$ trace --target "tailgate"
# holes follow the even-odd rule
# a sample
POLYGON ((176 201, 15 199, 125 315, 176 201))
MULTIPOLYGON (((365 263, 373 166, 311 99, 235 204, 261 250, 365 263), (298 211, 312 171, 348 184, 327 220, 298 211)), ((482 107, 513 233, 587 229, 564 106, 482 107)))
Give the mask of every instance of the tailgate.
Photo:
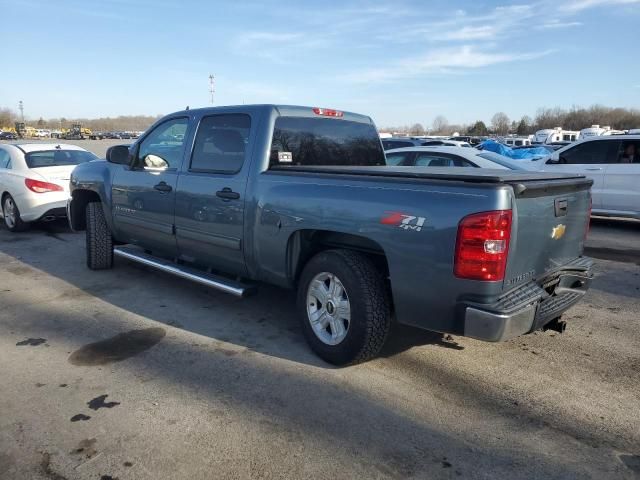
POLYGON ((514 286, 535 279, 539 279, 571 262, 583 254, 585 237, 588 227, 591 202, 591 180, 579 179, 547 180, 513 185, 515 194, 515 204, 513 209, 514 221, 510 249, 505 277, 504 289, 508 290, 514 286))

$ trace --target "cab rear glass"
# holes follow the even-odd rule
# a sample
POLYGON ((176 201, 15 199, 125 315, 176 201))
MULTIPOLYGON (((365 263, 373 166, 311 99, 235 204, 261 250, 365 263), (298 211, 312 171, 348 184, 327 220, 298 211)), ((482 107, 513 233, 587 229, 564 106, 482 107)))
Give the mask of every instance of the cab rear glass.
POLYGON ((327 118, 283 117, 276 118, 272 141, 270 155, 270 166, 285 166, 289 165, 302 166, 381 166, 386 164, 384 153, 378 133, 372 124, 327 118))

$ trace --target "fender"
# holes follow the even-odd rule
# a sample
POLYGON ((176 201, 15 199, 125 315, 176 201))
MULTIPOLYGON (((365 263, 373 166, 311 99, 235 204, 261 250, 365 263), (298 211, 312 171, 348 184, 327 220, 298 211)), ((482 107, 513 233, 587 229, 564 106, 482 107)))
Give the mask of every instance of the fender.
POLYGON ((113 231, 112 200, 112 188, 113 168, 124 168, 120 165, 114 165, 104 161, 95 161, 78 165, 73 171, 70 178, 70 197, 67 209, 70 227, 75 231, 84 230, 85 226, 84 212, 88 203, 97 197, 101 201, 105 214, 105 218, 110 229, 113 231))

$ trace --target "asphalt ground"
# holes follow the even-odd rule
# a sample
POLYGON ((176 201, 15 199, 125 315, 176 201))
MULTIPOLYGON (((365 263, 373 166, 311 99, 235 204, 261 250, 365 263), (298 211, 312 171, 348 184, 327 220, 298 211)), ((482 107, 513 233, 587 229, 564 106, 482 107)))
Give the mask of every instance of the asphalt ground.
POLYGON ((586 252, 596 258, 596 279, 584 300, 564 315, 569 325, 566 333, 541 332, 497 344, 397 327, 380 358, 355 367, 333 368, 315 357, 305 344, 294 310, 294 293, 264 286, 257 295, 243 301, 118 259, 114 270, 94 272, 85 267, 83 233, 71 233, 63 223, 41 224, 22 234, 0 231, 0 480, 291 478, 329 479, 356 478, 545 478, 639 479, 640 475, 640 223, 595 219, 586 252))

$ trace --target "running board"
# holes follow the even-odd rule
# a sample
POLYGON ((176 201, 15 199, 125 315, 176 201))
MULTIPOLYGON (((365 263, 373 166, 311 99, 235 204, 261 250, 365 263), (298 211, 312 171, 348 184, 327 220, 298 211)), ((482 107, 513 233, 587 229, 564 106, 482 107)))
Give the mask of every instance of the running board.
POLYGON ((245 297, 255 292, 255 286, 241 283, 216 275, 211 274, 150 255, 131 247, 114 247, 114 255, 135 262, 145 265, 170 274, 231 294, 238 297, 245 297))

